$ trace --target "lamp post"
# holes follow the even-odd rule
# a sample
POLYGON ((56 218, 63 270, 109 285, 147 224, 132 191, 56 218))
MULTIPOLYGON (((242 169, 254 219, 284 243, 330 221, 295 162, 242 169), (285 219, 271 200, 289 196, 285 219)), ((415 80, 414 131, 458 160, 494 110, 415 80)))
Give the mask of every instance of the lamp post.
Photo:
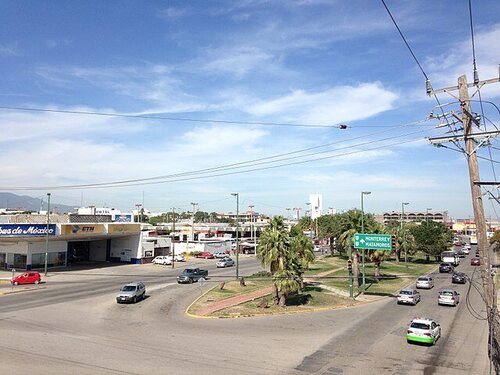
POLYGON ((50 203, 51 193, 47 193, 48 201, 47 214, 46 229, 45 254, 44 269, 44 273, 46 277, 47 275, 48 261, 48 254, 49 234, 50 214, 50 203))
POLYGON ((195 219, 196 207, 198 204, 199 203, 191 202, 192 208, 192 228, 191 232, 192 236, 192 240, 194 243, 194 227, 195 219))
POLYGON ((404 206, 409 205, 409 202, 402 202, 401 207, 402 207, 401 224, 401 228, 403 236, 403 245, 405 260, 405 267, 408 268, 407 258, 406 239, 406 235, 404 230, 403 232, 404 213, 404 206))
POLYGON ((177 208, 173 207, 172 208, 172 217, 173 223, 171 235, 171 239, 172 257, 172 268, 174 268, 175 258, 175 209, 177 208))
POLYGON ((426 211, 426 221, 428 224, 428 219, 429 211, 433 209, 431 208, 427 208, 426 211))
MULTIPOLYGON (((364 191, 362 192, 361 193, 361 232, 363 235, 364 231, 364 195, 368 195, 372 193, 368 191, 364 191)), ((365 281, 366 281, 365 276, 365 250, 363 247, 362 252, 362 289, 364 292, 366 284, 365 281)))
POLYGON ((137 209, 137 218, 140 224, 141 222, 142 224, 142 215, 140 210, 138 209, 143 206, 141 205, 143 204, 135 204, 135 205, 137 209))
POLYGON ((236 197, 236 278, 239 279, 239 193, 231 193, 231 195, 236 197))
POLYGON ((250 214, 250 228, 251 240, 253 237, 253 228, 254 230, 253 221, 253 208, 256 206, 252 205, 249 205, 250 211, 251 209, 250 214))
POLYGON ((287 220, 290 220, 290 212, 291 208, 286 208, 287 212, 287 220))

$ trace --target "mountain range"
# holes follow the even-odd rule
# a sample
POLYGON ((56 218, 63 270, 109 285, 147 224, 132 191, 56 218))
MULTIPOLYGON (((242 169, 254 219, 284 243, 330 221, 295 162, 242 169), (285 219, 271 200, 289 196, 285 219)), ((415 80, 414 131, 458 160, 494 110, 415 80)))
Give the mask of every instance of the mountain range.
MULTIPOLYGON (((0 192, 0 208, 5 208, 13 210, 34 211, 47 210, 47 197, 43 195, 43 203, 41 198, 34 198, 29 196, 23 195, 19 195, 11 193, 5 192, 0 192)), ((51 212, 64 213, 71 213, 75 212, 75 207, 66 205, 60 204, 56 202, 51 202, 51 212)))

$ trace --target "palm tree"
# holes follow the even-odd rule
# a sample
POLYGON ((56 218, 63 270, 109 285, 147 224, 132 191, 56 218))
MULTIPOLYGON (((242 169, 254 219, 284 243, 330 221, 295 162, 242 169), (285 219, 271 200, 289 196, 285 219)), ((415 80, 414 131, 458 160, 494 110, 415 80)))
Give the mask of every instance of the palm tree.
POLYGON ((281 215, 273 218, 268 228, 262 232, 257 250, 257 254, 264 266, 269 266, 270 271, 274 277, 274 285, 273 300, 274 304, 282 303, 286 297, 286 293, 291 286, 286 281, 289 275, 285 273, 288 260, 290 256, 290 248, 288 245, 289 239, 289 235, 284 225, 284 221, 281 215))
POLYGON ((292 259, 291 260, 292 266, 290 267, 294 269, 299 281, 301 291, 304 289, 303 278, 302 278, 304 271, 308 269, 310 264, 315 260, 314 250, 314 246, 310 238, 301 233, 299 235, 292 237, 290 243, 292 259))

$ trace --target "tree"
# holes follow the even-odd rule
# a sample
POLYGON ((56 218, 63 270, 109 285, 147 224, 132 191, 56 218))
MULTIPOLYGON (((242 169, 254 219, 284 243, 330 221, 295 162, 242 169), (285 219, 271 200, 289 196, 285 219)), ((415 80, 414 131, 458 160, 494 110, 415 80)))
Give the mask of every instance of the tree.
POLYGON ((416 249, 425 253, 427 260, 433 255, 437 260, 441 253, 446 250, 451 246, 453 236, 451 231, 444 224, 433 221, 419 223, 421 225, 415 225, 410 228, 410 232, 414 239, 416 249))
POLYGON ((323 215, 317 219, 318 227, 318 235, 319 239, 323 240, 328 239, 330 246, 331 255, 333 256, 335 249, 340 251, 343 249, 342 246, 337 246, 337 248, 333 247, 336 245, 336 239, 338 239, 342 233, 341 215, 323 215))
POLYGON ((285 270, 286 261, 289 256, 289 246, 287 246, 289 239, 289 235, 284 226, 284 222, 282 217, 278 216, 273 218, 268 228, 263 231, 260 238, 260 242, 257 248, 257 255, 265 266, 269 266, 270 271, 273 275, 274 286, 273 299, 274 304, 284 305, 286 296, 284 294, 292 287, 282 279, 286 277, 285 270))
POLYGON ((314 247, 311 239, 304 235, 301 229, 297 227, 293 227, 290 232, 284 227, 284 221, 282 217, 274 217, 271 221, 270 226, 262 232, 257 250, 257 254, 264 266, 269 266, 271 272, 273 276, 273 286, 274 284, 273 298, 274 304, 285 306, 287 297, 291 294, 303 289, 303 274, 315 257, 313 250, 314 247))

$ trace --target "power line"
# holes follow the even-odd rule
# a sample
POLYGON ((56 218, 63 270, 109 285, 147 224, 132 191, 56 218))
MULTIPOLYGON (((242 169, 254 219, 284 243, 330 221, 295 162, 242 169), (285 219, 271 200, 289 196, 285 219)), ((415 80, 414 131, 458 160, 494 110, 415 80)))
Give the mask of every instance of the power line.
MULTIPOLYGON (((273 163, 330 152, 357 147, 372 143, 379 142, 410 135, 416 134, 425 131, 425 129, 399 135, 378 139, 371 139, 369 136, 388 132, 389 130, 374 132, 369 135, 364 135, 341 141, 341 140, 290 152, 252 160, 203 169, 173 174, 142 178, 108 182, 60 186, 30 187, 4 187, 5 190, 39 190, 68 189, 80 189, 94 188, 117 185, 126 185, 132 183, 139 183, 163 179, 168 179, 193 175, 200 174, 204 174, 231 169, 247 168, 251 166, 273 163), (312 150, 323 148, 344 142, 359 139, 367 139, 368 136, 369 141, 367 141, 335 149, 316 152, 295 156, 289 156, 300 154, 312 150)), ((404 127, 406 124, 390 127, 404 127)))
POLYGON ((201 123, 216 123, 242 125, 260 125, 265 126, 288 127, 319 128, 333 128, 337 129, 358 128, 377 128, 388 127, 390 126, 378 125, 360 125, 352 126, 344 124, 331 125, 296 123, 263 122, 253 121, 226 120, 208 119, 200 119, 185 117, 156 116, 148 115, 136 115, 120 113, 115 113, 92 111, 64 110, 60 109, 49 109, 30 107, 20 107, 0 106, 0 109, 18 111, 40 112, 66 114, 87 115, 109 117, 113 117, 139 119, 162 120, 201 123))
POLYGON ((178 178, 172 178, 168 180, 153 181, 148 182, 122 183, 118 185, 99 185, 75 186, 68 185, 64 186, 23 187, 0 187, 0 190, 63 190, 84 189, 109 188, 150 185, 175 182, 217 177, 240 174, 264 170, 274 169, 289 166, 296 165, 318 161, 335 158, 366 152, 413 142, 420 141, 420 137, 419 139, 414 139, 396 142, 391 144, 379 146, 362 150, 358 150, 334 155, 325 156, 317 158, 292 162, 269 166, 248 169, 241 171, 236 171, 199 176, 195 175, 194 176, 190 175, 181 176, 178 178))

